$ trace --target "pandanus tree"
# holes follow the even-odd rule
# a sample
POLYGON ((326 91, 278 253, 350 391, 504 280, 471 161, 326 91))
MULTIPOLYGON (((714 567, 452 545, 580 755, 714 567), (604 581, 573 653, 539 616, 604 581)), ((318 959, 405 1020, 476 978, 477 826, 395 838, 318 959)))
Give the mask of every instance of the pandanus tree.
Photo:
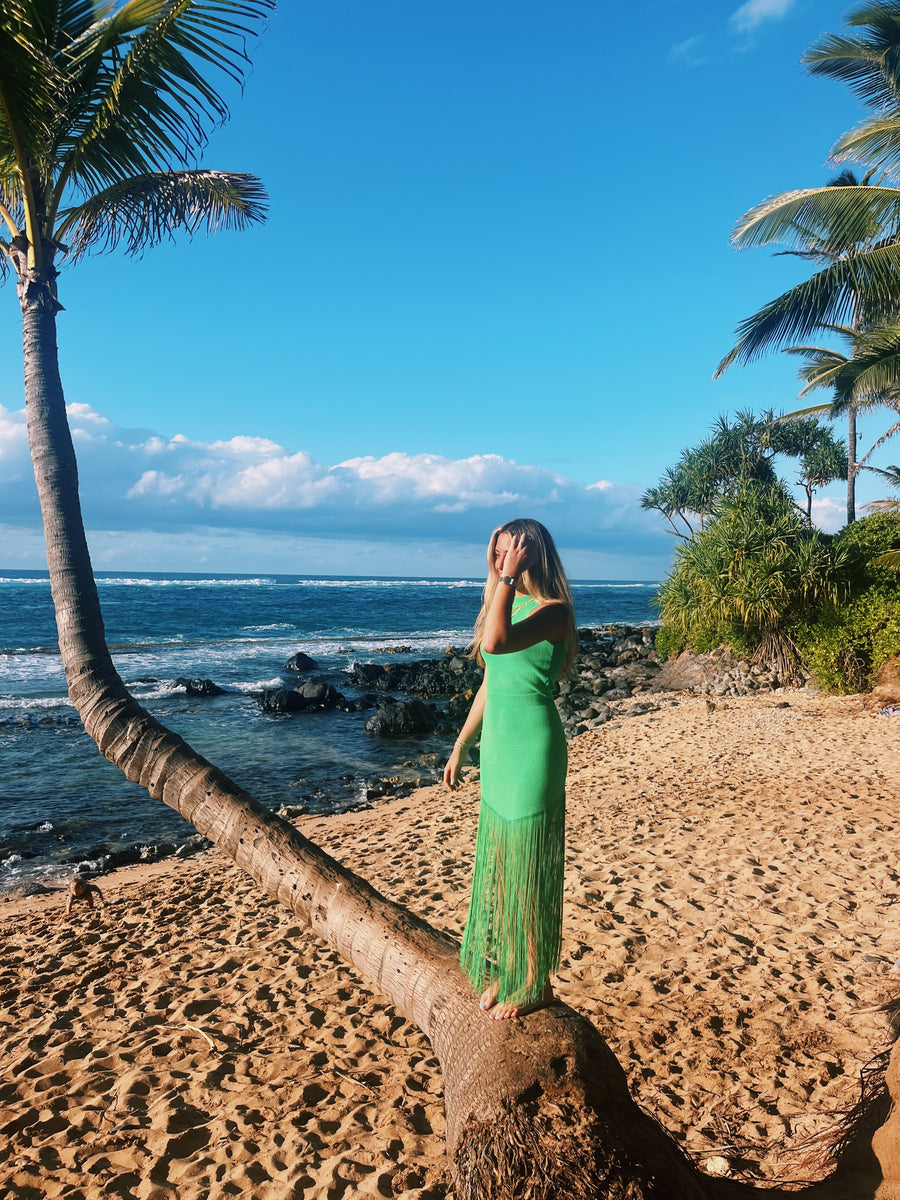
POLYGON ((834 479, 846 477, 847 457, 843 443, 834 439, 830 429, 814 418, 786 425, 769 410, 757 417, 750 411, 740 411, 731 422, 725 415, 718 418, 709 437, 696 447, 683 450, 676 465, 666 471, 657 484, 645 491, 641 498, 641 508, 659 511, 669 522, 669 531, 685 540, 703 531, 722 499, 744 484, 766 487, 776 483, 777 477, 773 461, 777 454, 799 459, 798 478, 807 495, 807 513, 810 520, 813 491, 834 479))
POLYGON ((458 947, 450 938, 386 899, 270 812, 144 710, 125 689, 108 651, 79 503, 76 462, 67 421, 57 354, 58 272, 92 249, 141 251, 181 230, 239 229, 263 216, 265 200, 260 182, 244 174, 203 170, 196 165, 207 127, 226 118, 225 101, 206 75, 243 80, 246 42, 267 16, 268 0, 6 0, 0 16, 0 253, 15 277, 23 318, 27 425, 44 525, 52 593, 70 698, 102 753, 153 795, 176 809, 373 983, 428 1035, 442 1064, 448 1120, 448 1144, 460 1200, 503 1198, 737 1198, 755 1191, 737 1182, 706 1178, 684 1157, 676 1143, 631 1101, 624 1073, 596 1030, 563 1004, 532 1014, 521 1024, 485 1021, 457 964, 458 947))

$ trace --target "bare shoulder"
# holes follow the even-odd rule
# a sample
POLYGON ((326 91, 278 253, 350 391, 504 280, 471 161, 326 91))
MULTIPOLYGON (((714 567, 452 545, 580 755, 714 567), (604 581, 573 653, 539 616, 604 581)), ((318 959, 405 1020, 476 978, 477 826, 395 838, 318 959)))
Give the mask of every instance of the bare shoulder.
POLYGON ((564 600, 550 599, 541 602, 531 615, 531 620, 537 619, 547 630, 550 640, 555 642, 563 639, 567 633, 572 610, 570 605, 564 600))

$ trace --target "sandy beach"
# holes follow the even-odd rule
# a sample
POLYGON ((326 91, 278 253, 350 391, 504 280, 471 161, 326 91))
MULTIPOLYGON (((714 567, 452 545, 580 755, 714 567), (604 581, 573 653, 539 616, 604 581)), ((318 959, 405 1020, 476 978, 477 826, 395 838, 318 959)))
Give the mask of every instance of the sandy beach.
MULTIPOLYGON (((858 697, 825 698, 789 692, 714 702, 695 696, 656 697, 657 711, 607 724, 570 742, 569 813, 563 964, 555 986, 560 997, 594 1021, 627 1071, 634 1095, 701 1162, 720 1155, 751 1179, 814 1179, 810 1154, 859 1093, 860 1070, 888 1040, 887 1020, 877 1007, 898 993, 900 875, 895 840, 900 718, 877 717, 858 697)), ((107 905, 63 920, 63 893, 0 904, 0 1196, 24 1200, 110 1196, 204 1200, 232 1195, 265 1200, 449 1196, 440 1070, 427 1042, 407 1021, 215 850, 191 859, 114 873, 101 881, 107 905)), ((298 820, 302 831, 391 896, 457 936, 462 930, 475 836, 478 785, 472 781, 452 796, 435 787, 349 815, 298 820)))

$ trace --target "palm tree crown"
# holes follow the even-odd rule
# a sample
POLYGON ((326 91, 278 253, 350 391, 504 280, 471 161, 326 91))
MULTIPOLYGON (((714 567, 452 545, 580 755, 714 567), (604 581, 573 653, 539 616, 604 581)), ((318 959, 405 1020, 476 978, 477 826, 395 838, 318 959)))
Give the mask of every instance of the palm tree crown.
POLYGON ((200 72, 210 66, 238 85, 248 62, 244 44, 259 28, 274 0, 207 0, 202 6, 182 0, 132 0, 118 7, 102 0, 5 0, 0 31, 0 269, 13 265, 22 284, 28 274, 52 289, 53 263, 76 260, 90 250, 107 250, 121 244, 133 255, 181 230, 240 228, 265 216, 265 192, 253 175, 199 169, 195 158, 206 142, 206 129, 227 119, 226 101, 200 72))

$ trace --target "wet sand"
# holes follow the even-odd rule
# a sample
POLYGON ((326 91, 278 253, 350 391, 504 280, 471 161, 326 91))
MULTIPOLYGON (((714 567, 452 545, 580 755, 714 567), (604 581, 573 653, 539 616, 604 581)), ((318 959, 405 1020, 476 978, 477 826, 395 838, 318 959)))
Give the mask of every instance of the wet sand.
MULTIPOLYGON (((627 1070, 634 1095, 701 1162, 723 1156, 750 1178, 814 1178, 809 1152, 858 1095, 860 1070, 889 1037, 879 1005, 898 993, 900 874, 895 846, 896 781, 900 776, 900 718, 875 717, 856 697, 822 698, 788 692, 715 702, 692 696, 659 699, 658 711, 609 724, 570 742, 569 814, 563 962, 557 994, 596 1023, 627 1070)), ((449 1196, 440 1070, 423 1036, 215 850, 193 859, 116 872, 101 881, 107 905, 63 920, 64 894, 0 903, 0 1195, 26 1200, 112 1196, 189 1200, 237 1195, 265 1200, 449 1196)), ((300 819, 301 830, 393 898, 458 935, 464 921, 476 823, 477 783, 450 795, 435 787, 343 817, 300 819)))

